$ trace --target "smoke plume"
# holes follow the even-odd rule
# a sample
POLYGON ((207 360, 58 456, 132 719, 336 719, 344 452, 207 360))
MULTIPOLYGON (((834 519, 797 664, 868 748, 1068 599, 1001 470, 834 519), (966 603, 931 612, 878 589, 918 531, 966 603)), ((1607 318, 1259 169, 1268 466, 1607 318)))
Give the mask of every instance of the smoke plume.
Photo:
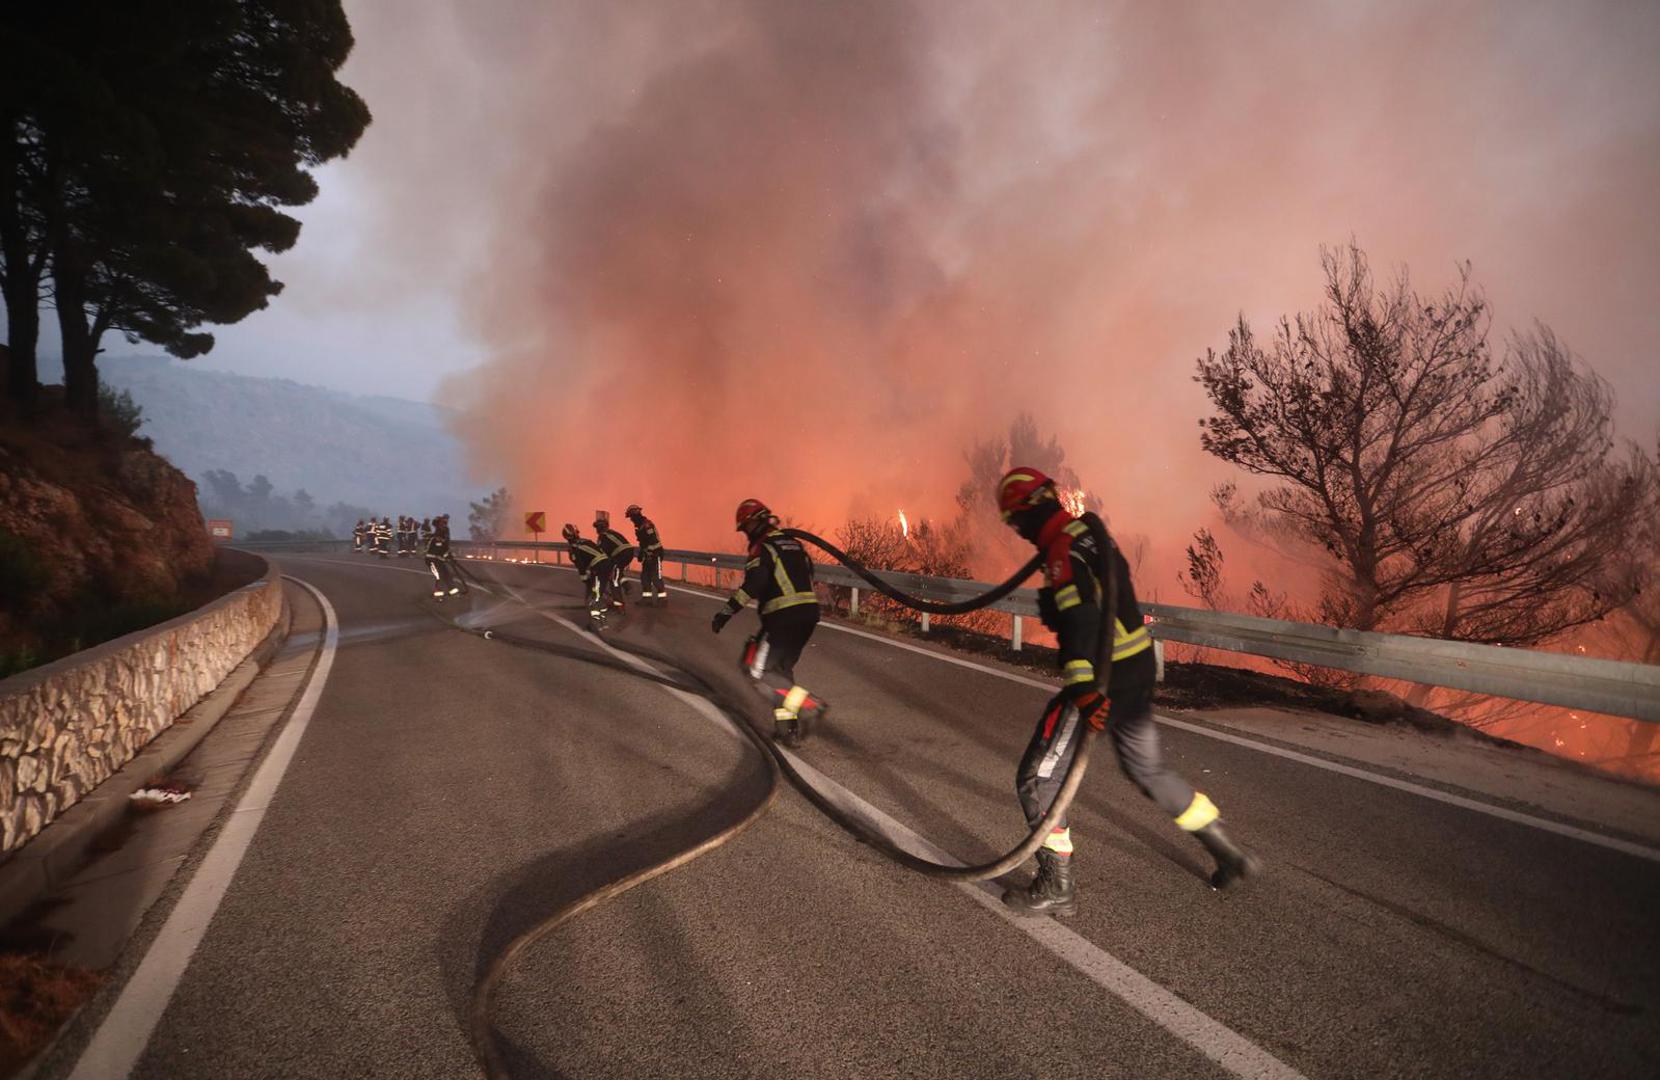
POLYGON ((1623 429, 1641 438, 1660 421, 1660 386, 1648 351, 1660 324, 1652 298, 1660 281, 1660 65, 1660 7, 1624 4, 1157 4, 712 0, 667 4, 453 3, 361 6, 353 74, 383 121, 424 136, 366 152, 394 190, 388 250, 443 250, 407 260, 458 282, 485 361, 444 388, 478 466, 558 523, 640 501, 673 546, 730 545, 730 509, 748 495, 826 531, 855 513, 950 515, 968 448, 1028 410, 1067 447, 1068 459, 1120 529, 1148 534, 1168 595, 1187 535, 1211 519, 1206 492, 1231 473, 1198 451, 1193 358, 1221 340, 1237 312, 1262 323, 1318 302, 1318 245, 1356 238, 1381 269, 1406 262, 1430 292, 1466 257, 1493 299, 1501 327, 1543 318, 1621 389, 1623 429), (408 193, 436 190, 459 202, 454 214, 408 193))

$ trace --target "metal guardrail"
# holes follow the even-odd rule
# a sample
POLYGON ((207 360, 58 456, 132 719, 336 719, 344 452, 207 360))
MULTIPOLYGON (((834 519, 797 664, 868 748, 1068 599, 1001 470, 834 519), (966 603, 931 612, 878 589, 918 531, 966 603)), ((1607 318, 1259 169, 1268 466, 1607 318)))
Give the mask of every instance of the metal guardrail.
MULTIPOLYGON (((1418 637, 1344 629, 1146 602, 1142 606, 1155 639, 1199 646, 1660 723, 1660 666, 1418 637)), ((903 591, 932 601, 956 601, 976 596, 991 587, 987 583, 883 571, 875 576, 903 591)), ((523 541, 456 541, 457 550, 499 558, 505 553, 553 553, 557 564, 563 561, 564 543, 523 541)), ((683 583, 691 566, 741 572, 746 558, 742 554, 665 549, 665 564, 679 564, 683 583)), ((1012 647, 1022 647, 1024 619, 1038 617, 1037 590, 1024 587, 990 607, 1014 615, 1012 647)), ((816 563, 814 572, 819 583, 851 589, 851 610, 856 613, 866 582, 837 563, 816 563)), ((351 541, 296 541, 238 544, 256 550, 349 550, 351 541)), ((920 626, 926 633, 931 619, 924 613, 920 626)))

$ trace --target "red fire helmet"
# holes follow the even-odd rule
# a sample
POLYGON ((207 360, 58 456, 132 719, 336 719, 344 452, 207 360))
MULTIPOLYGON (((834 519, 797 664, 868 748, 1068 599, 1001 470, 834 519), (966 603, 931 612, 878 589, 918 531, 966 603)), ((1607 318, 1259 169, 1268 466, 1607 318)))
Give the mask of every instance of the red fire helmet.
POLYGON ((747 499, 739 504, 735 513, 736 527, 737 531, 745 531, 758 517, 765 519, 772 516, 770 511, 765 504, 756 499, 747 499))
POLYGON ((1031 507, 1041 502, 1058 498, 1053 480, 1041 471, 1031 467, 1017 467, 1006 473, 1000 481, 998 489, 998 505, 1003 520, 1008 521, 1012 514, 1031 507))

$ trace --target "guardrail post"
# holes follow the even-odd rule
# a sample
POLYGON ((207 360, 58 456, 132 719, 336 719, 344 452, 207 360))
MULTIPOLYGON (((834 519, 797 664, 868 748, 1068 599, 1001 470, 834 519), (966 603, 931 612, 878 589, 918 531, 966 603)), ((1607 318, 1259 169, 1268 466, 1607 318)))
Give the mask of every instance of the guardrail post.
POLYGON ((925 634, 929 632, 930 626, 930 613, 926 612, 921 612, 921 632, 925 634))
POLYGON ((1022 643, 1023 617, 1017 614, 1013 616, 1012 643, 1012 651, 1022 651, 1022 643))
POLYGON ((850 616, 857 616, 859 609, 859 590, 856 586, 851 588, 850 610, 849 612, 850 616))
POLYGON ((1165 674, 1164 667, 1164 653, 1162 640, 1154 639, 1153 645, 1155 664, 1155 681, 1160 683, 1164 681, 1165 674))

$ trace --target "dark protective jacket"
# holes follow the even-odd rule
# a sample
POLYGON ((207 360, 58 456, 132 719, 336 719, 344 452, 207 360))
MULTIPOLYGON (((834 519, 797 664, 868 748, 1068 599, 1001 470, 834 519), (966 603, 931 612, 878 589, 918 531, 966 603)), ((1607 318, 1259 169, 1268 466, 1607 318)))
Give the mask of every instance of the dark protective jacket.
POLYGON ((751 545, 743 585, 728 598, 727 609, 735 614, 753 599, 763 617, 790 608, 818 604, 814 590, 812 562, 799 541, 774 528, 751 545))
POLYGON ((450 554, 450 539, 448 527, 434 527, 427 538, 425 556, 432 558, 447 558, 450 554))
POLYGON ((656 526, 650 519, 642 517, 634 524, 639 549, 642 554, 652 552, 661 552, 663 548, 656 526))
POLYGON ((580 575, 585 578, 591 574, 595 565, 607 561, 608 555, 593 542, 580 537, 574 542, 568 543, 567 547, 573 563, 580 575))
MULTIPOLYGON (((1104 565, 1100 547, 1084 521, 1059 508, 1039 531, 1038 546, 1044 553, 1045 586, 1039 592, 1039 604, 1045 626, 1057 633, 1064 684, 1096 683, 1095 661, 1101 620, 1102 586, 1104 565)), ((1117 605, 1114 622, 1113 665, 1108 692, 1152 682, 1151 641, 1133 589, 1128 563, 1114 545, 1111 555, 1111 571, 1116 577, 1117 605)))
POLYGON ((620 533, 608 527, 597 529, 597 544, 607 558, 620 562, 635 557, 635 545, 630 542, 620 533))

